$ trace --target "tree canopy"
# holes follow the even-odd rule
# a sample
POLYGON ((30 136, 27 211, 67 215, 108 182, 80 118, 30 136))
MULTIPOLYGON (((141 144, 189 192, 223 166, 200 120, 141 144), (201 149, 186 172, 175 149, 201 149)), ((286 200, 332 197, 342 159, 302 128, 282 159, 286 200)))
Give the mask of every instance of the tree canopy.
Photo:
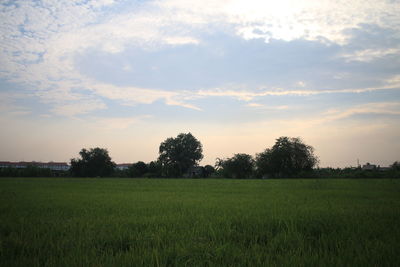
POLYGON ((311 171, 313 167, 318 164, 318 159, 314 154, 314 150, 312 146, 304 144, 300 138, 279 137, 274 145, 271 149, 266 149, 264 152, 257 154, 256 159, 257 173, 259 176, 290 177, 297 175, 302 172, 311 171))
POLYGON ((391 169, 393 170, 400 171, 400 161, 396 161, 391 165, 391 169))
POLYGON ((148 172, 148 168, 147 164, 142 161, 137 161, 139 162, 134 163, 128 168, 128 172, 130 177, 141 177, 146 173, 148 172))
POLYGON ((71 159, 71 166, 70 170, 73 176, 84 177, 99 177, 110 176, 113 172, 116 165, 111 159, 108 153, 107 149, 100 148, 96 147, 97 148, 83 149, 79 152, 80 158, 71 159))
POLYGON ((221 176, 228 178, 249 178, 252 176, 254 169, 254 161, 251 155, 240 153, 238 154, 235 154, 232 158, 224 159, 217 159, 216 166, 221 176))
POLYGON ((181 133, 175 138, 168 138, 160 144, 159 151, 159 160, 162 164, 163 168, 163 174, 170 177, 174 176, 179 177, 183 175, 190 167, 197 165, 199 161, 203 158, 202 149, 202 144, 190 133, 181 133))

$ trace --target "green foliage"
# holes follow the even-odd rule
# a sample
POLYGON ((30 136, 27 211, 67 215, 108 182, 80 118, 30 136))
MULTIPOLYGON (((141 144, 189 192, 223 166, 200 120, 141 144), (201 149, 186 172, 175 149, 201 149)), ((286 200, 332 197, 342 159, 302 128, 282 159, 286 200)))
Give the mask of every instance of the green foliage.
POLYGON ((236 154, 231 158, 225 159, 217 159, 216 165, 219 172, 222 177, 231 178, 248 178, 252 177, 254 170, 254 161, 251 155, 246 154, 242 153, 236 154))
POLYGON ((396 170, 395 168, 386 169, 382 170, 381 168, 377 168, 373 170, 363 170, 360 168, 318 168, 313 171, 308 177, 319 178, 347 178, 351 179, 356 178, 378 178, 382 179, 387 178, 400 178, 400 170, 396 170))
POLYGON ((168 138, 160 144, 159 151, 159 160, 163 167, 163 174, 168 177, 181 177, 191 167, 196 165, 203 157, 202 150, 202 146, 200 142, 190 133, 181 133, 175 138, 168 138))
POLYGON ((81 158, 71 159, 71 164, 70 171, 73 176, 80 177, 103 177, 112 175, 114 171, 116 165, 111 159, 106 149, 98 148, 92 148, 88 150, 83 148, 79 153, 81 158))
POLYGON ((215 168, 213 166, 209 165, 205 165, 203 169, 205 178, 212 176, 215 172, 215 168))
POLYGON ((292 177, 299 176, 300 173, 309 172, 317 165, 318 161, 317 157, 315 156, 313 147, 308 145, 304 144, 300 138, 279 137, 271 149, 267 149, 263 152, 257 155, 256 158, 257 173, 259 177, 267 176, 278 177, 292 177))
POLYGON ((2 178, 0 182, 0 266, 400 266, 400 228, 396 227, 400 219, 400 180, 337 180, 301 180, 272 180, 184 179, 40 179, 2 178))
POLYGON ((0 177, 48 177, 61 176, 65 176, 65 172, 61 171, 52 171, 51 169, 45 168, 40 168, 36 166, 31 165, 24 168, 13 168, 9 167, 5 168, 0 168, 0 177))
POLYGON ((147 164, 141 161, 138 161, 138 162, 131 165, 128 170, 129 176, 130 177, 141 177, 148 172, 148 168, 147 164))
POLYGON ((391 166, 391 170, 394 171, 400 171, 400 162, 399 161, 395 161, 391 166))
POLYGON ((151 161, 148 165, 148 172, 143 176, 150 178, 160 178, 162 175, 162 165, 160 161, 151 161))

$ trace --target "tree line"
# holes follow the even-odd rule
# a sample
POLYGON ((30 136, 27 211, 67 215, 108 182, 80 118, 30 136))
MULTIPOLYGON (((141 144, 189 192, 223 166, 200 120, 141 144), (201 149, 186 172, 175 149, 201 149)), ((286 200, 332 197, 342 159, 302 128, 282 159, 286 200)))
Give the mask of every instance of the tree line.
POLYGON ((399 165, 396 161, 389 172, 383 172, 378 170, 366 171, 356 168, 335 169, 331 168, 317 168, 319 161, 312 146, 306 144, 299 138, 285 136, 277 138, 275 144, 254 156, 243 153, 238 153, 229 158, 217 158, 215 165, 198 166, 203 156, 202 143, 190 133, 181 133, 176 138, 170 137, 163 141, 159 147, 159 158, 148 163, 138 161, 125 170, 117 170, 106 149, 95 148, 90 150, 82 149, 80 153, 81 158, 72 159, 70 172, 73 176, 84 177, 100 177, 109 176, 124 177, 171 178, 188 177, 205 178, 209 177, 220 178, 236 178, 240 179, 257 178, 381 178, 400 177, 400 170, 399 165))
POLYGON ((126 169, 118 169, 106 149, 97 147, 88 149, 84 148, 79 152, 79 156, 70 160, 70 169, 67 173, 54 172, 33 167, 25 169, 16 169, 6 168, 0 169, 0 176, 7 177, 24 176, 37 177, 56 176, 89 177, 126 177, 169 178, 189 177, 194 178, 235 178, 239 179, 260 178, 400 178, 400 163, 396 161, 389 170, 384 172, 379 169, 369 170, 364 170, 360 168, 318 168, 319 161, 312 146, 306 144, 299 138, 285 136, 277 138, 275 144, 254 156, 243 153, 238 153, 229 158, 217 158, 214 166, 209 165, 201 166, 199 164, 203 157, 202 143, 190 133, 181 133, 175 137, 168 138, 159 145, 159 155, 157 159, 148 163, 141 161, 132 164, 126 169))
POLYGON ((115 176, 138 177, 209 177, 244 178, 289 177, 293 177, 303 172, 310 172, 318 164, 318 159, 314 154, 314 150, 312 146, 304 144, 300 138, 281 137, 277 139, 275 144, 272 148, 268 148, 254 157, 247 154, 236 154, 231 158, 222 159, 217 158, 215 166, 208 165, 203 167, 199 166, 199 163, 203 157, 203 151, 201 142, 194 137, 191 133, 181 133, 176 138, 171 137, 162 142, 159 147, 159 155, 158 159, 147 164, 141 161, 134 163, 126 170, 116 170, 116 165, 111 159, 106 149, 97 148, 89 149, 83 149, 79 152, 80 158, 71 159, 71 175, 81 177, 98 177, 117 175, 115 176))

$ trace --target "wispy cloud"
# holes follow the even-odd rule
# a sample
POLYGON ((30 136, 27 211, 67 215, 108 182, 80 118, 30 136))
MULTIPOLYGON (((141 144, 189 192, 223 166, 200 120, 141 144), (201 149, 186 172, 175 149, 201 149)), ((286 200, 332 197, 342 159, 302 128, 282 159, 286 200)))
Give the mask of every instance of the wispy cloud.
POLYGON ((335 109, 327 111, 324 115, 324 118, 320 121, 331 121, 335 120, 344 119, 355 115, 364 114, 370 114, 393 115, 400 115, 400 102, 380 102, 376 103, 369 103, 353 107, 343 110, 335 109))
POLYGON ((134 125, 150 119, 153 117, 149 115, 143 115, 141 116, 125 117, 97 118, 96 117, 90 118, 90 123, 95 127, 100 129, 117 130, 123 130, 128 128, 134 125))
POLYGON ((382 90, 400 90, 400 85, 399 81, 394 77, 387 81, 387 85, 378 87, 357 88, 345 89, 338 89, 310 90, 294 90, 278 88, 279 89, 266 90, 260 89, 253 91, 225 89, 218 88, 211 90, 200 90, 196 93, 200 96, 225 97, 231 97, 236 98, 240 100, 246 101, 250 101, 257 97, 272 96, 305 96, 326 94, 351 93, 361 93, 377 91, 382 90))
MULTIPOLYGON (((299 118, 287 120, 284 120, 283 123, 290 125, 295 129, 301 129, 316 128, 320 127, 324 125, 330 125, 332 124, 337 125, 337 123, 342 121, 346 119, 354 119, 354 116, 359 115, 381 115, 386 117, 389 115, 395 116, 400 115, 400 102, 373 102, 345 108, 336 108, 327 110, 327 111, 315 114, 311 114, 300 119, 299 118)), ((357 125, 364 125, 368 128, 370 123, 363 124, 357 123, 357 125)), ((371 120, 371 124, 372 123, 371 119, 367 117, 366 120, 371 120)), ((375 119, 373 125, 377 125, 375 119)), ((379 123, 379 127, 382 127, 382 123, 379 123)), ((302 131, 298 130, 300 132, 302 131)))
POLYGON ((400 48, 390 48, 386 49, 384 48, 382 49, 367 49, 355 51, 354 52, 340 55, 340 57, 344 58, 347 62, 356 61, 367 62, 387 56, 392 55, 398 55, 400 52, 400 48))
POLYGON ((149 104, 153 103, 158 100, 164 100, 166 105, 179 106, 196 110, 202 110, 197 107, 186 102, 186 100, 191 99, 191 96, 184 92, 173 92, 162 90, 156 90, 146 89, 134 87, 125 86, 125 87, 116 86, 109 84, 99 83, 95 81, 91 80, 87 80, 85 83, 87 84, 87 88, 91 90, 98 95, 110 99, 120 101, 124 105, 149 104))
POLYGON ((96 100, 87 100, 89 101, 85 101, 74 103, 65 103, 59 104, 53 107, 52 111, 56 114, 58 115, 69 116, 74 116, 82 114, 86 114, 92 111, 106 108, 106 105, 100 101, 96 100))
MULTIPOLYGON (((351 6, 344 2, 321 1, 317 2, 291 1, 286 0, 278 2, 252 1, 204 1, 197 3, 176 0, 149 2, 134 9, 134 15, 130 12, 110 15, 106 7, 119 4, 119 2, 109 0, 78 3, 63 0, 42 2, 16 1, 12 4, 1 5, 0 17, 3 23, 0 29, 2 40, 0 44, 1 76, 9 81, 24 84, 32 89, 45 102, 55 106, 52 110, 60 114, 78 114, 106 108, 106 105, 96 98, 105 97, 126 103, 143 103, 148 104, 161 99, 168 105, 175 105, 198 110, 202 108, 188 102, 187 92, 181 91, 172 92, 158 88, 123 87, 90 80, 75 67, 75 58, 90 48, 96 48, 110 54, 120 53, 133 43, 146 49, 157 49, 164 46, 196 45, 202 42, 200 32, 211 32, 210 25, 218 24, 223 26, 213 31, 220 31, 225 27, 228 32, 233 29, 236 34, 246 39, 262 38, 268 42, 273 39, 277 39, 289 41, 299 39, 345 44, 350 38, 344 29, 356 28, 363 23, 373 23, 382 27, 394 29, 399 27, 398 20, 380 19, 383 15, 396 18, 400 11, 399 5, 386 1, 353 1, 351 6), (74 92, 75 88, 88 89, 94 93, 85 109, 68 102, 72 98, 77 98, 81 101, 86 101, 88 96, 74 92), (355 11, 360 16, 354 17, 355 11)), ((200 90, 192 97, 226 96, 248 101, 260 96, 275 95, 309 95, 342 92, 340 93, 366 92, 380 88, 361 88, 359 89, 327 90, 272 90, 257 92, 217 89, 200 90)), ((368 61, 374 58, 399 53, 398 48, 366 49, 342 55, 346 60, 368 61)))
POLYGON ((0 90, 0 111, 3 115, 7 114, 9 116, 22 116, 27 115, 31 113, 31 110, 28 108, 16 103, 19 100, 27 97, 27 95, 17 92, 1 92, 0 90))
POLYGON ((271 106, 273 105, 266 105, 258 103, 249 103, 245 105, 247 106, 247 107, 259 109, 266 110, 284 110, 289 109, 289 106, 287 105, 271 106))
POLYGON ((344 31, 345 29, 356 28, 361 24, 366 23, 375 24, 387 28, 398 28, 398 19, 381 19, 384 12, 386 17, 390 14, 395 18, 400 11, 400 7, 396 2, 388 1, 375 1, 371 0, 363 1, 356 0, 350 5, 345 1, 298 1, 286 0, 280 1, 246 0, 237 0, 219 1, 207 0, 196 3, 178 0, 157 2, 162 8, 180 14, 181 21, 190 24, 216 20, 225 22, 235 25, 236 32, 247 39, 262 38, 268 42, 272 39, 279 39, 288 41, 296 39, 303 39, 332 42, 341 44, 345 44, 349 38, 344 31))

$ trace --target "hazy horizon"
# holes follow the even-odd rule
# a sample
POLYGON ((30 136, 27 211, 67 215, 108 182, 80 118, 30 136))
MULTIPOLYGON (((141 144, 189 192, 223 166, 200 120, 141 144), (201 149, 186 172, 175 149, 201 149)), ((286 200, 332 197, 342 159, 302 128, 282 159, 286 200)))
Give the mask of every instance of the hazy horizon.
POLYGON ((273 145, 279 136, 301 137, 305 143, 313 146, 322 166, 343 167, 367 163, 388 166, 400 158, 400 3, 396 1, 258 1, 254 0, 198 1, 167 0, 163 1, 94 0, 78 1, 57 0, 37 1, 16 1, 0 2, 0 124, 0 161, 70 161, 83 148, 99 147, 107 148, 113 160, 118 163, 156 160, 160 143, 167 138, 190 132, 202 143, 204 158, 201 164, 214 164, 216 158, 230 157, 237 153, 256 154, 273 145))

